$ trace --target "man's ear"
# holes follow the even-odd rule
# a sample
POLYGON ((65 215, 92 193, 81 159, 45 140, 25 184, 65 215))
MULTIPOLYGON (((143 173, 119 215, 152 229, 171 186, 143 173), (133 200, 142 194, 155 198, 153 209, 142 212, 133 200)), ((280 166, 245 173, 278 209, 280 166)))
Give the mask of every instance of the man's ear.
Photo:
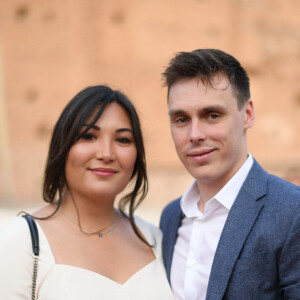
POLYGON ((244 113, 244 129, 247 129, 252 127, 254 123, 255 117, 253 103, 252 99, 250 98, 246 103, 244 109, 243 107, 244 113))

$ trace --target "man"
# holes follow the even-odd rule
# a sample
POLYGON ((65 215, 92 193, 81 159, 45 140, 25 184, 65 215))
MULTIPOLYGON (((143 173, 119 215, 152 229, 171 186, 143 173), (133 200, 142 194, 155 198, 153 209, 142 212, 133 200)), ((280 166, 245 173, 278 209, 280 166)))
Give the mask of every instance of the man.
POLYGON ((267 173, 262 168, 247 151, 247 130, 254 124, 254 111, 249 89, 249 80, 245 71, 235 58, 219 50, 209 49, 201 49, 190 52, 179 53, 172 60, 163 75, 168 89, 168 104, 171 132, 177 153, 182 163, 195 179, 182 197, 172 202, 164 209, 161 219, 161 228, 164 234, 163 243, 163 257, 168 276, 176 299, 198 300, 203 299, 242 299, 300 299, 300 191, 299 187, 267 173))

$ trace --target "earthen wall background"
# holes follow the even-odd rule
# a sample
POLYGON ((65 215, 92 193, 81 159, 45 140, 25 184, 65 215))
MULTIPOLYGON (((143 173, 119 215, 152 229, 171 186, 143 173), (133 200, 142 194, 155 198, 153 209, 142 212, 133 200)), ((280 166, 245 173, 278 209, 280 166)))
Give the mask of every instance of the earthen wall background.
POLYGON ((17 207, 40 201, 43 172, 51 130, 65 104, 80 90, 89 85, 105 83, 126 93, 135 104, 140 115, 146 144, 150 183, 150 191, 145 205, 150 207, 154 205, 161 206, 184 192, 192 179, 181 166, 174 149, 169 131, 166 100, 166 89, 162 88, 161 75, 170 58, 178 51, 189 51, 199 48, 219 48, 237 57, 250 74, 252 95, 256 112, 256 124, 249 132, 249 151, 268 170, 284 177, 299 171, 300 163, 300 0, 109 0, 50 0, 0 0, 0 207, 10 206, 17 207))

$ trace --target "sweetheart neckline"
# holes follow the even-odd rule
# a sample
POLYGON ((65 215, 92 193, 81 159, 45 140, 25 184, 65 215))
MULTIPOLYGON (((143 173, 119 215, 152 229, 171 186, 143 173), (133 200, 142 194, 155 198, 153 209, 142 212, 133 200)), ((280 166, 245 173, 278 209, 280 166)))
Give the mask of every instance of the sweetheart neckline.
POLYGON ((84 272, 89 273, 96 277, 102 278, 118 286, 124 286, 130 282, 133 278, 137 276, 141 273, 146 269, 147 269, 153 264, 158 261, 158 258, 155 258, 155 259, 148 263, 133 274, 127 279, 122 283, 121 283, 110 278, 102 274, 98 273, 94 271, 79 267, 70 265, 62 264, 54 264, 53 267, 69 269, 75 269, 79 271, 80 272, 84 272))

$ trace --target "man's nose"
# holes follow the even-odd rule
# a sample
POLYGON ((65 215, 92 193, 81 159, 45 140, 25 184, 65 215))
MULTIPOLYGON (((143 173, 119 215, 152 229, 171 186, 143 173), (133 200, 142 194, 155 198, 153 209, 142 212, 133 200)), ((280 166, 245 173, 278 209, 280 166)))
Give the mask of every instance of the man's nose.
POLYGON ((115 154, 113 145, 111 141, 105 140, 101 140, 99 143, 98 147, 97 145, 96 158, 99 160, 101 160, 107 163, 113 161, 115 158, 115 154))
POLYGON ((198 143, 206 139, 206 133, 205 126, 199 121, 198 120, 191 123, 190 132, 190 142, 193 143, 198 143))

